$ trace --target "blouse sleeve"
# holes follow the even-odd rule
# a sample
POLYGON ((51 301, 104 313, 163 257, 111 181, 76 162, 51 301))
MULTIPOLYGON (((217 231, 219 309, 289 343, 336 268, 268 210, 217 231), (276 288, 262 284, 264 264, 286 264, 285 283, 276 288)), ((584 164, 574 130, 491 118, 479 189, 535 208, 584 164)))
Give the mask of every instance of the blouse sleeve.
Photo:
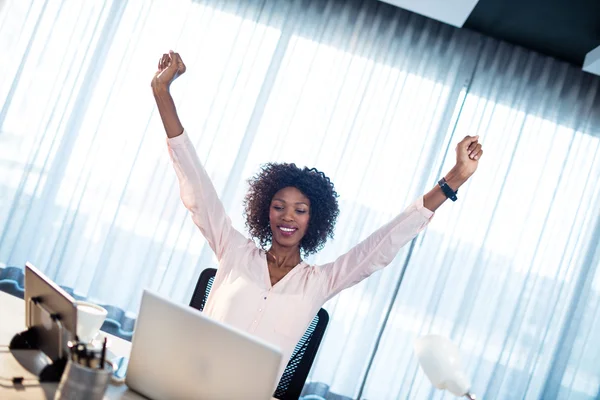
POLYGON ((358 283, 372 274, 390 264, 403 246, 411 240, 428 225, 434 213, 423 206, 423 198, 422 196, 391 221, 377 230, 360 243, 338 258, 334 262, 326 264, 317 269, 322 273, 325 299, 330 299, 341 291, 358 283))
POLYGON ((206 171, 201 163, 193 145, 185 130, 181 135, 167 139, 170 155, 179 183, 181 198, 186 208, 190 211, 192 219, 208 242, 220 262, 228 249, 245 244, 247 240, 240 232, 233 228, 231 221, 226 212, 206 171))

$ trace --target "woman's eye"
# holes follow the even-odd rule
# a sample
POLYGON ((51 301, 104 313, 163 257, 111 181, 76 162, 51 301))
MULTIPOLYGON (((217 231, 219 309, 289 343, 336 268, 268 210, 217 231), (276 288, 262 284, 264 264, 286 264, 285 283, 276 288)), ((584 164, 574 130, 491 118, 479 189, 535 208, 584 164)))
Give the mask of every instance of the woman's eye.
POLYGON ((306 213, 306 210, 302 210, 298 209, 299 210, 295 210, 299 213, 302 214, 306 213))
POLYGON ((283 207, 279 206, 273 206, 274 209, 279 210, 283 210, 283 207))

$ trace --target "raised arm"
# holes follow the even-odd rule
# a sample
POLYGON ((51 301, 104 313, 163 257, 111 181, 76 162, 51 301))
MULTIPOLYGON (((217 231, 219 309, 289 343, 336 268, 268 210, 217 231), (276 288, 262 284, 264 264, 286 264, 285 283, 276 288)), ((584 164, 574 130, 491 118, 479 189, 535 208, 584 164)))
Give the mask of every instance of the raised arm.
POLYGON ((178 53, 170 52, 169 54, 165 54, 159 59, 158 68, 151 82, 152 89, 159 113, 165 129, 168 138, 173 138, 182 134, 184 130, 177 113, 174 101, 170 93, 170 86, 175 79, 182 75, 186 71, 186 67, 178 53))
MULTIPOLYGON (((410 241, 427 226, 435 211, 445 202, 447 198, 440 186, 436 185, 433 189, 417 200, 389 223, 380 228, 352 249, 332 262, 317 269, 322 274, 323 292, 325 300, 329 299, 341 291, 358 283, 378 270, 383 268, 391 263, 402 247, 410 241)), ((473 137, 468 136, 457 145, 457 163, 445 177, 448 186, 454 191, 464 184, 476 170, 483 152, 477 136, 473 137)))
POLYGON ((151 85, 156 102, 168 139, 169 152, 178 178, 181 198, 185 206, 191 213, 193 221, 199 228, 220 261, 228 249, 238 247, 247 241, 245 237, 233 228, 230 218, 228 217, 212 183, 200 160, 192 143, 179 120, 174 102, 169 90, 172 82, 179 76, 185 72, 186 68, 180 56, 176 53, 171 52, 162 56, 151 85))

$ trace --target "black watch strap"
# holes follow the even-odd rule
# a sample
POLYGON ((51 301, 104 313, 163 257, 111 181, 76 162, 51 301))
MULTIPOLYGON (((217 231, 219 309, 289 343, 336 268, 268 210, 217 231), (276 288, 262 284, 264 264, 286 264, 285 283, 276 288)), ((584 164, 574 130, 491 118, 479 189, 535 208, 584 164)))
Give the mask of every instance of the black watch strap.
POLYGON ((457 201, 457 192, 459 191, 454 191, 447 183, 444 177, 442 177, 438 182, 438 183, 446 197, 453 201, 457 201))

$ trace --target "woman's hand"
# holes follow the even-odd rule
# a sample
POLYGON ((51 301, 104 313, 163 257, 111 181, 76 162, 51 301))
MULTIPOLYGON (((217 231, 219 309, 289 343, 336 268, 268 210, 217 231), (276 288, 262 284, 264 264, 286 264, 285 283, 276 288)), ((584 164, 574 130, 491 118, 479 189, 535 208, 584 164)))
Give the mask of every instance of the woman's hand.
POLYGON ((482 145, 478 142, 479 136, 467 136, 460 142, 459 142, 456 148, 456 164, 455 168, 457 173, 466 180, 472 176, 477 169, 479 160, 483 154, 482 145))
MULTIPOLYGON (((456 165, 446 174, 445 179, 448 185, 452 190, 456 191, 474 174, 477 169, 479 161, 483 153, 482 147, 478 140, 478 136, 467 136, 456 146, 456 165)), ((423 203, 426 208, 432 211, 436 211, 447 199, 439 185, 437 185, 423 196, 423 203)))
POLYGON ((158 69, 152 80, 151 85, 154 91, 164 89, 168 90, 172 82, 180 76, 186 71, 186 67, 179 54, 172 51, 172 50, 167 54, 163 54, 158 63, 158 69))

